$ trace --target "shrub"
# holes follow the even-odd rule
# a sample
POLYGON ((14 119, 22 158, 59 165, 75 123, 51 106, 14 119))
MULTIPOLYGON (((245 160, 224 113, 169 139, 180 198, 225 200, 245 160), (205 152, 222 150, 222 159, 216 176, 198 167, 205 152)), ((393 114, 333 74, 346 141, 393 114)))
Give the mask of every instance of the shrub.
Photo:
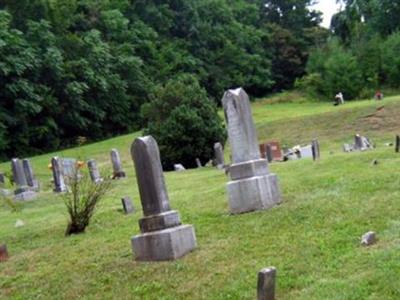
POLYGON ((196 167, 195 159, 199 158, 203 164, 213 157, 213 146, 215 142, 220 142, 224 144, 226 140, 226 133, 221 119, 217 112, 215 104, 208 98, 205 90, 201 88, 197 80, 193 76, 187 75, 182 75, 174 79, 169 80, 165 85, 156 88, 150 102, 142 107, 142 114, 147 123, 144 133, 152 135, 156 139, 160 149, 162 163, 164 170, 172 170, 175 163, 182 163, 185 167, 190 168, 196 167))
POLYGON ((70 219, 65 235, 69 235, 83 233, 89 224, 97 206, 100 201, 111 188, 111 180, 106 178, 103 182, 95 183, 92 182, 89 175, 85 174, 82 176, 77 167, 74 175, 68 180, 69 188, 64 196, 66 205, 70 219))
POLYGON ((382 68, 386 76, 388 83, 394 87, 398 87, 400 84, 400 55, 399 57, 400 49, 400 33, 395 33, 390 36, 383 44, 382 49, 382 68))

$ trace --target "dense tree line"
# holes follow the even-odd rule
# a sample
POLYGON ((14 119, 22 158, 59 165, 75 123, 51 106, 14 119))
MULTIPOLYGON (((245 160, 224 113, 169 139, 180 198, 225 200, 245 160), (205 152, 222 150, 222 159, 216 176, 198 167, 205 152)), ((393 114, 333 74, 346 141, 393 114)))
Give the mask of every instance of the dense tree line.
POLYGON ((303 88, 311 95, 318 98, 332 99, 336 93, 343 92, 346 99, 363 98, 371 98, 374 92, 388 87, 398 89, 400 85, 400 60, 399 56, 400 50, 400 20, 398 16, 400 12, 400 2, 388 0, 346 0, 344 9, 333 17, 331 24, 332 33, 325 43, 311 52, 306 69, 307 75, 297 82, 299 87, 303 88))
POLYGON ((75 144, 77 136, 85 136, 91 141, 149 126, 147 118, 141 115, 141 105, 150 102, 162 85, 174 87, 170 80, 179 81, 182 74, 190 74, 207 93, 207 97, 218 104, 225 89, 242 85, 253 95, 260 96, 272 91, 290 88, 298 76, 304 75, 309 49, 319 43, 327 33, 319 27, 320 15, 308 8, 310 0, 99 0, 0 0, 0 158, 44 152, 75 144))

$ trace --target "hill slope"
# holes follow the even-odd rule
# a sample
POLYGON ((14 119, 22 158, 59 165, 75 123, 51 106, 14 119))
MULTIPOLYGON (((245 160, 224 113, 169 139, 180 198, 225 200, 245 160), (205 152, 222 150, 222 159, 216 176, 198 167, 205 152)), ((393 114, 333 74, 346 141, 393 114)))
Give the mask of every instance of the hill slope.
MULTIPOLYGON (((260 268, 272 265, 278 268, 277 299, 400 299, 398 276, 400 272, 400 155, 394 153, 393 148, 384 146, 384 142, 393 141, 395 132, 400 132, 400 97, 395 97, 378 104, 371 101, 354 102, 338 108, 325 103, 285 104, 269 104, 264 101, 253 104, 253 110, 260 140, 276 139, 287 145, 307 143, 314 137, 319 137, 322 149, 322 160, 316 163, 306 160, 270 164, 271 168, 279 177, 284 199, 282 205, 271 210, 235 216, 229 216, 225 186, 227 179, 223 172, 210 168, 165 174, 172 207, 180 212, 183 222, 195 225, 199 249, 176 262, 158 263, 138 263, 133 260, 130 245, 130 237, 139 232, 137 220, 141 217, 140 202, 129 150, 130 144, 137 133, 57 153, 58 155, 97 159, 102 167, 112 169, 107 152, 114 147, 120 150, 128 179, 116 182, 113 192, 104 200, 85 234, 68 238, 64 237, 67 218, 62 198, 52 193, 49 181, 52 173, 46 167, 52 154, 32 158, 33 167, 45 187, 38 200, 24 204, 21 212, 12 213, 3 206, 0 211, 0 242, 7 242, 11 256, 8 262, 0 264, 0 298, 21 299, 99 299, 255 299, 256 274, 260 268), (371 152, 346 154, 341 152, 341 144, 351 141, 355 131, 367 135, 377 144, 377 149, 371 152), (359 236, 370 230, 378 231, 379 243, 369 248, 359 247, 359 236), (121 212, 120 198, 125 195, 133 196, 137 212, 132 216, 124 216, 121 212), (16 219, 22 219, 27 224, 21 228, 14 228, 16 219), (379 165, 371 166, 372 159, 378 159, 379 165), (384 104, 384 109, 376 110, 384 104)), ((0 170, 9 169, 8 163, 0 165, 0 170)))

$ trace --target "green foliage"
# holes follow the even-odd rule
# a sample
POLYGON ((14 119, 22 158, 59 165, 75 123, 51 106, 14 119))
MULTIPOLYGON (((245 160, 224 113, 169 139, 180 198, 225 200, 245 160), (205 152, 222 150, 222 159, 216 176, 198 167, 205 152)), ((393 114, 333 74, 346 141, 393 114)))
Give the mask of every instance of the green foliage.
POLYGON ((392 35, 383 43, 382 50, 382 68, 387 80, 391 85, 399 87, 400 83, 400 55, 399 57, 400 49, 400 32, 392 35))
POLYGON ((147 122, 147 126, 144 132, 151 135, 157 140, 160 150, 163 168, 169 170, 173 169, 173 165, 177 163, 181 163, 186 167, 191 168, 196 166, 195 159, 199 158, 203 164, 213 157, 213 144, 218 141, 224 144, 226 137, 225 131, 215 105, 207 96, 205 90, 201 88, 194 76, 183 75, 170 80, 165 84, 157 87, 151 101, 143 107, 143 114, 144 118, 147 122))

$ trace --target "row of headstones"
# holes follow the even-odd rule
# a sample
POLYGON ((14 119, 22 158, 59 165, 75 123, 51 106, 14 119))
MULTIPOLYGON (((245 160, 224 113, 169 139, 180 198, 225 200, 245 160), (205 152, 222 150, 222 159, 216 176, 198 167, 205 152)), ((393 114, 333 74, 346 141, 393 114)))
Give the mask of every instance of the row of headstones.
POLYGON ((282 152, 279 142, 274 141, 265 143, 259 145, 261 157, 267 159, 269 163, 276 161, 280 162, 292 159, 309 158, 313 158, 314 161, 320 159, 320 148, 318 139, 313 139, 310 145, 302 147, 297 148, 299 149, 286 149, 282 152))
MULTIPOLYGON (((64 159, 57 157, 53 157, 51 161, 52 170, 53 174, 54 186, 54 192, 61 193, 67 191, 66 179, 71 178, 78 176, 77 163, 76 159, 64 159)), ((116 179, 125 178, 126 174, 123 170, 121 161, 119 153, 116 149, 112 149, 110 153, 111 160, 113 168, 113 172, 112 179, 116 179)), ((101 174, 96 162, 93 158, 86 162, 88 167, 90 177, 92 181, 97 184, 104 180, 101 176, 101 174)))

